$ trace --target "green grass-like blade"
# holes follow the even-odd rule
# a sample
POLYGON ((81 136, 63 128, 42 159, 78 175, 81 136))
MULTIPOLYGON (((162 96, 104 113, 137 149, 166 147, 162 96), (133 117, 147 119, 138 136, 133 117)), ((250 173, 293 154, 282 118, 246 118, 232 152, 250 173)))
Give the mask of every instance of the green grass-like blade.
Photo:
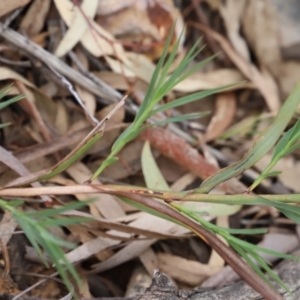
POLYGON ((207 115, 211 113, 210 111, 206 111, 206 112, 193 113, 181 115, 174 117, 169 118, 159 121, 152 123, 151 126, 158 126, 165 125, 170 123, 181 122, 194 119, 197 119, 207 115))
POLYGON ((219 92, 224 91, 230 87, 232 87, 232 85, 228 86, 226 86, 221 88, 211 89, 210 90, 202 91, 179 98, 168 103, 160 106, 152 111, 150 115, 154 115, 157 113, 180 106, 186 104, 199 100, 211 95, 215 94, 219 92))
POLYGON ((53 167, 52 171, 41 177, 37 178, 37 180, 43 180, 51 178, 55 176, 65 170, 74 163, 80 158, 98 141, 99 141, 103 134, 103 132, 98 132, 90 138, 82 147, 73 151, 62 161, 61 161, 53 167))
POLYGON ((0 110, 1 110, 10 105, 13 103, 14 103, 21 100, 22 99, 24 99, 24 96, 23 95, 19 95, 19 96, 14 97, 4 102, 1 102, 0 105, 0 110))
POLYGON ((273 124, 263 133, 259 137, 254 145, 249 151, 247 155, 240 161, 228 167, 223 169, 212 176, 203 182, 200 187, 196 191, 196 193, 206 193, 219 184, 227 180, 236 176, 252 166, 266 154, 274 145, 288 124, 292 117, 300 101, 300 84, 298 84, 292 93, 285 102, 281 108, 273 124))
POLYGON ((71 218, 58 218, 43 220, 38 222, 40 226, 44 227, 61 226, 67 226, 77 224, 83 224, 89 222, 93 221, 92 220, 91 218, 83 217, 73 217, 71 218))
POLYGON ((86 206, 94 201, 95 200, 91 199, 89 200, 77 202, 69 203, 63 206, 49 209, 40 210, 36 212, 28 212, 27 215, 28 217, 33 218, 47 218, 57 216, 62 213, 67 211, 79 209, 86 206))

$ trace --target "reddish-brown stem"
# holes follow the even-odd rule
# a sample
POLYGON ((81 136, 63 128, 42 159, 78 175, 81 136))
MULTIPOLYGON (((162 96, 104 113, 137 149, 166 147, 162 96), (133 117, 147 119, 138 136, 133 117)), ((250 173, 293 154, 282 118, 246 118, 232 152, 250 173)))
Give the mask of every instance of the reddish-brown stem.
POLYGON ((140 195, 128 193, 119 193, 119 196, 123 196, 129 198, 138 203, 148 207, 164 214, 178 221, 188 228, 194 232, 209 244, 232 268, 240 277, 267 300, 283 300, 283 297, 273 289, 263 280, 255 273, 253 269, 238 256, 231 248, 226 245, 212 233, 200 225, 191 220, 172 208, 157 201, 153 199, 144 197, 140 195))
MULTIPOLYGON (((188 169, 192 173, 204 180, 217 172, 218 168, 208 163, 202 155, 194 148, 181 138, 176 135, 165 129, 156 127, 157 128, 151 128, 146 130, 140 134, 140 138, 144 139, 149 141, 151 145, 155 148, 161 153, 169 158, 178 164, 188 169)), ((232 179, 228 181, 221 184, 220 186, 226 193, 231 194, 236 194, 243 193, 246 189, 246 187, 236 179, 232 179)))

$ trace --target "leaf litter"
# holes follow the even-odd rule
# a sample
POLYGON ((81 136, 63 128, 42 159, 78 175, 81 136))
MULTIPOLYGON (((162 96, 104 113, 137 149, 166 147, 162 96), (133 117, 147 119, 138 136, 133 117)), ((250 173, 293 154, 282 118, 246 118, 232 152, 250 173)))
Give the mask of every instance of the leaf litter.
MULTIPOLYGON (((239 160, 239 145, 254 140, 256 129, 261 130, 259 114, 269 111, 275 116, 285 99, 279 95, 289 96, 297 81, 298 57, 285 58, 298 41, 296 34, 288 39, 284 34, 288 10, 280 11, 275 0, 263 4, 259 1, 253 1, 248 5, 237 4, 236 0, 220 1, 206 0, 208 6, 198 4, 203 13, 218 19, 203 26, 193 13, 183 16, 172 0, 158 1, 81 1, 58 1, 12 1, 0 11, 5 21, 0 24, 1 35, 0 77, 1 89, 11 84, 8 95, 24 94, 24 99, 0 111, 1 124, 9 120, 10 126, 4 127, 1 143, 1 188, 13 188, 10 195, 2 196, 8 202, 22 197, 15 192, 22 186, 31 185, 35 188, 52 185, 54 194, 39 194, 42 200, 25 194, 23 212, 43 211, 46 207, 61 208, 65 204, 76 201, 83 202, 91 200, 86 207, 62 212, 57 216, 66 232, 64 238, 75 245, 72 250, 62 243, 66 259, 71 263, 80 264, 80 276, 86 287, 80 290, 81 296, 90 297, 88 274, 110 270, 115 276, 102 282, 107 286, 118 277, 117 269, 123 267, 129 279, 134 270, 123 263, 136 260, 137 266, 143 265, 150 274, 158 267, 180 285, 194 287, 211 280, 210 285, 221 285, 212 278, 225 271, 223 258, 213 249, 209 261, 199 262, 187 242, 177 251, 163 252, 161 241, 171 239, 178 243, 192 238, 190 230, 160 217, 140 212, 141 207, 136 205, 130 208, 116 194, 104 193, 93 187, 105 184, 146 187, 151 190, 169 190, 169 186, 178 191, 198 188, 199 180, 205 180, 219 170, 218 165, 210 164, 206 142, 213 146, 226 165, 226 152, 222 149, 228 143, 231 156, 239 160), (163 118, 176 118, 180 121, 176 126, 165 125, 161 128, 149 127, 117 154, 118 161, 106 169, 93 182, 91 187, 84 185, 108 155, 113 143, 129 125, 146 95, 159 58, 164 55, 164 45, 175 20, 174 37, 170 40, 168 52, 175 48, 182 60, 194 42, 194 37, 201 38, 200 28, 208 39, 217 42, 228 60, 207 61, 207 65, 174 85, 162 99, 167 110, 163 118), (173 107, 172 100, 208 89, 220 89, 219 94, 188 104, 191 112, 202 112, 207 104, 212 108, 210 116, 190 121, 183 118, 185 107, 173 107), (247 133, 233 139, 226 131, 247 119, 252 120, 247 133), (79 187, 76 193, 60 195, 60 187, 79 187), (85 217, 89 222, 72 223, 71 218, 85 217), (248 96, 245 102, 241 95, 245 90, 248 96), (55 26, 53 22, 63 22, 65 26, 55 26), (228 86, 229 91, 221 91, 222 86, 228 86), (130 95, 125 101, 120 99, 126 94, 130 95), (226 29, 218 27, 222 20, 226 29)), ((232 222, 240 222, 238 215, 243 206, 200 203, 186 203, 186 208, 198 213, 206 221, 216 220, 216 224, 225 228, 232 222)), ((20 235, 14 235, 18 223, 2 205, 3 215, 0 225, 1 245, 8 242, 8 256, 5 260, 7 269, 10 260, 12 277, 16 267, 12 258, 18 254, 10 251, 20 235)), ((287 155, 277 166, 283 173, 274 176, 293 192, 298 192, 297 177, 298 158, 297 153, 287 155)), ((249 185, 235 177, 217 186, 211 193, 226 194, 242 194, 249 185)), ((291 252, 296 244, 292 237, 283 243, 292 247, 278 248, 271 243, 282 237, 269 233, 264 237, 271 241, 265 246, 256 235, 251 241, 276 251, 291 252)), ((190 61, 191 66, 216 52, 209 45, 190 61)), ((165 75, 166 81, 181 63, 173 61, 165 75)), ((262 172, 267 164, 262 159, 253 166, 262 172)), ((266 215, 257 218, 268 221, 270 229, 276 227, 271 221, 272 216, 266 215)), ((58 284, 56 297, 62 297, 66 291, 58 284)), ((51 297, 51 286, 44 290, 43 297, 51 297)), ((26 270, 38 270, 28 259, 26 270)), ((117 279, 115 283, 125 292, 126 285, 117 279)), ((189 4, 177 0, 182 9, 189 9, 189 4)), ((54 238, 62 238, 58 230, 52 230, 54 238)), ((43 274, 49 275, 49 271, 39 263, 43 274)), ((293 236, 294 228, 284 228, 293 236)), ((7 292, 15 295, 23 288, 7 292)), ((161 108, 155 107, 156 112, 161 112, 161 108)), ((268 159, 270 155, 266 154, 263 159, 268 159)))

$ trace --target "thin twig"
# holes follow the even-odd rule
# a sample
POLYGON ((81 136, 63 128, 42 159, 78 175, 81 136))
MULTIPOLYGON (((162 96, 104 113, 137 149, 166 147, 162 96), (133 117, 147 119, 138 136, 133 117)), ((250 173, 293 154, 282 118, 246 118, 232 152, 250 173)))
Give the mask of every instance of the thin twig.
POLYGON ((152 198, 155 194, 155 197, 167 201, 189 201, 196 202, 219 203, 231 204, 235 205, 257 203, 254 201, 259 201, 262 197, 270 201, 285 203, 300 203, 300 194, 285 194, 275 195, 269 194, 259 195, 251 194, 229 195, 207 194, 194 194, 190 191, 178 192, 169 192, 158 190, 150 190, 145 188, 128 186, 110 185, 78 185, 80 184, 72 186, 57 186, 39 187, 17 188, 10 188, 0 189, 0 197, 29 197, 45 195, 61 195, 84 194, 90 194, 105 193, 119 196, 118 195, 122 192, 137 194, 152 198))

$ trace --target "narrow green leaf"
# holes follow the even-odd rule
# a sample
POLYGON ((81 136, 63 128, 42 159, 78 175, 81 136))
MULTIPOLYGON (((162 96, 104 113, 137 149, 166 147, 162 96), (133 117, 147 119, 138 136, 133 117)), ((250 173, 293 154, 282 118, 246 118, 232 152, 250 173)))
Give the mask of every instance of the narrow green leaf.
POLYGON ((71 218, 59 218, 49 219, 43 220, 38 222, 39 225, 45 228, 51 227, 54 226, 67 226, 77 224, 83 224, 89 222, 93 221, 92 220, 91 218, 83 217, 73 217, 71 218))
POLYGON ((95 199, 91 199, 89 200, 77 202, 69 203, 63 206, 54 208, 41 210, 34 212, 30 212, 26 213, 29 218, 45 218, 50 217, 57 216, 62 213, 67 211, 79 209, 93 202, 94 200, 95 199))
POLYGON ((13 103, 14 103, 24 98, 24 95, 18 95, 20 96, 12 97, 14 98, 8 100, 4 102, 1 102, 0 105, 0 110, 1 110, 10 105, 13 103))
POLYGON ((299 142, 295 144, 285 151, 284 155, 286 156, 293 152, 297 149, 300 148, 300 142, 299 142))
POLYGON ((288 142, 292 136, 293 132, 293 128, 291 128, 291 129, 287 131, 279 141, 275 147, 273 151, 273 152, 272 156, 271 161, 273 160, 284 151, 288 142))
POLYGON ((91 178, 91 182, 92 181, 98 177, 102 172, 105 168, 113 164, 117 161, 118 161, 118 158, 116 157, 109 157, 111 156, 108 157, 102 162, 100 166, 96 171, 91 178))
POLYGON ((8 205, 13 207, 20 206, 24 204, 24 200, 12 200, 10 201, 9 201, 8 205))
POLYGON ((9 122, 6 123, 4 123, 0 124, 0 129, 2 129, 12 124, 9 122))
MULTIPOLYGON (((182 31, 175 44, 164 66, 163 67, 159 80, 163 82, 164 82, 167 75, 174 60, 176 55, 178 52, 179 46, 183 37, 185 30, 182 30, 182 31)), ((172 30, 170 36, 174 35, 173 34, 172 30)), ((173 31, 175 30, 173 29, 172 29, 173 31)))
POLYGON ((74 163, 80 158, 98 141, 99 141, 103 134, 103 132, 98 132, 90 138, 84 145, 78 149, 76 149, 66 156, 65 159, 56 164, 52 169, 52 171, 47 173, 47 174, 40 177, 36 180, 43 180, 51 178, 55 176, 65 170, 74 163))
POLYGON ((290 291, 288 287, 286 285, 279 277, 268 265, 261 256, 257 255, 254 251, 254 253, 252 253, 252 256, 257 262, 269 275, 270 276, 283 288, 290 293, 290 291))
POLYGON ((265 174, 260 175, 262 176, 262 180, 263 179, 271 177, 275 177, 283 172, 281 171, 271 171, 273 172, 269 172, 265 174))
POLYGON ((196 193, 206 193, 219 184, 227 180, 236 176, 252 166, 266 154, 274 145, 286 127, 293 115, 295 110, 300 102, 300 84, 298 84, 292 93, 285 102, 281 108, 273 124, 262 134, 260 136, 244 158, 238 162, 228 167, 223 169, 212 176, 203 182, 200 187, 196 191, 196 193))
POLYGON ((299 118, 296 123, 292 126, 292 135, 289 141, 290 146, 291 145, 295 143, 300 137, 300 118, 299 118))
POLYGON ((264 234, 268 232, 268 229, 261 228, 253 229, 234 229, 223 227, 217 226, 220 228, 224 231, 234 235, 240 234, 238 235, 249 235, 264 234))
POLYGON ((206 111, 206 112, 193 113, 181 115, 178 116, 165 119, 152 123, 151 126, 158 126, 165 125, 170 123, 181 122, 188 120, 197 119, 207 115, 210 114, 210 111, 206 111))
POLYGON ((179 98, 168 103, 160 106, 155 109, 151 112, 151 115, 155 115, 157 113, 170 109, 186 104, 202 99, 206 97, 217 93, 225 90, 233 86, 231 85, 220 88, 203 91, 202 91, 192 94, 179 98))

